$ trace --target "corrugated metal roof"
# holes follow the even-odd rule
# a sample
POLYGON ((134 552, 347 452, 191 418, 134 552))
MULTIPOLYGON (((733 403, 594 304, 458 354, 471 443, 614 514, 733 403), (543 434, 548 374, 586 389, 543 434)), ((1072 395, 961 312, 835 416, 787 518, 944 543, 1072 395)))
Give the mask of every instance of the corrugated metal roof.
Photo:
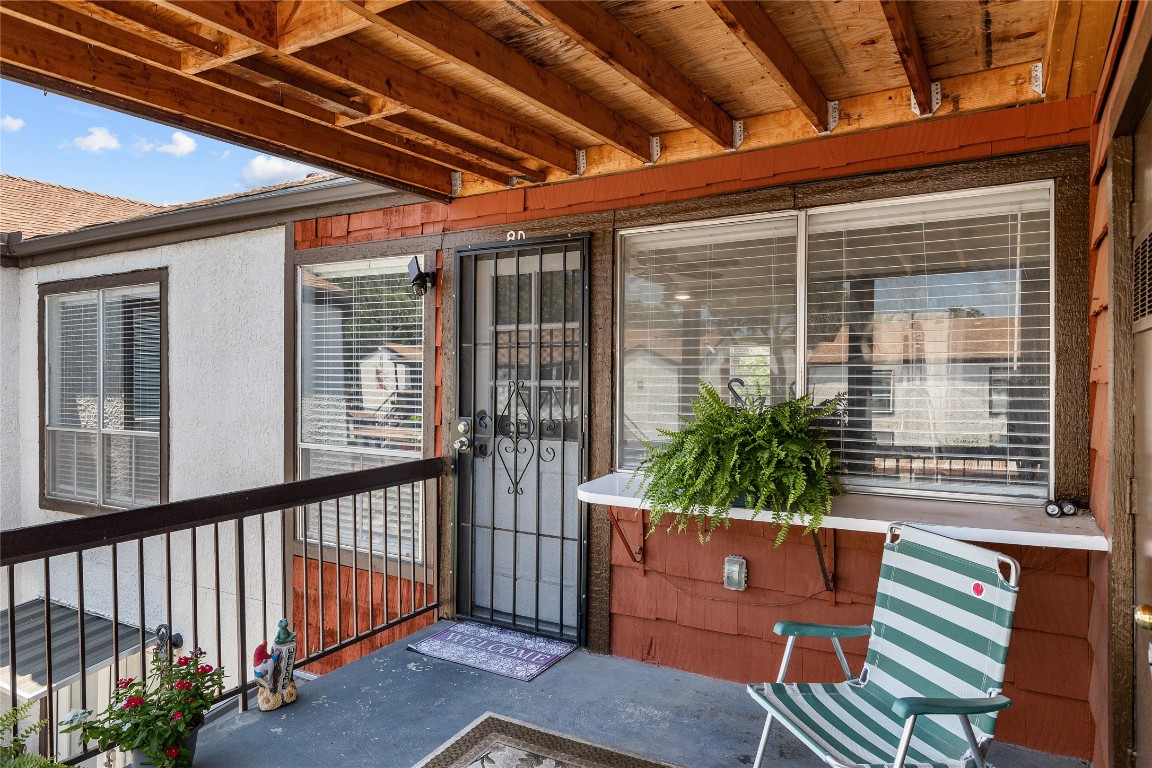
MULTIPOLYGON (((15 609, 16 665, 18 679, 32 681, 40 691, 35 691, 26 681, 19 692, 21 698, 39 696, 47 685, 45 654, 45 601, 41 598, 18 604, 15 609)), ((52 641, 53 688, 57 687, 77 677, 80 669, 78 634, 78 608, 51 601, 49 611, 52 641)), ((89 671, 109 665, 113 657, 113 622, 108 618, 84 612, 84 632, 85 664, 89 671)), ((0 687, 8 692, 10 676, 9 667, 8 609, 0 610, 0 687)), ((120 621, 119 626, 119 652, 122 657, 138 650, 140 638, 138 627, 120 621)), ((144 636, 146 646, 155 643, 155 635, 146 629, 144 636)))

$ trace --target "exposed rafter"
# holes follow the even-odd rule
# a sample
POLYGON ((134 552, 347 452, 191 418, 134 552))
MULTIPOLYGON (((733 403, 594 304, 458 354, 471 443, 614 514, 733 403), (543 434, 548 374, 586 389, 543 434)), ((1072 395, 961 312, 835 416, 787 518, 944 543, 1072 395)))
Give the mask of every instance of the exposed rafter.
MULTIPOLYGON (((408 2, 380 14, 365 13, 365 17, 374 23, 443 58, 476 74, 485 81, 503 88, 510 88, 556 118, 571 124, 643 162, 650 160, 649 134, 640 126, 625 118, 545 68, 538 65, 495 38, 436 3, 408 2)), ((358 4, 347 0, 348 8, 362 8, 358 4)))
POLYGON ((5 34, 0 39, 0 58, 7 76, 19 77, 22 72, 30 75, 26 80, 39 80, 38 75, 60 81, 83 84, 92 92, 105 93, 155 118, 215 136, 244 136, 306 162, 318 163, 355 176, 442 198, 450 194, 450 174, 444 167, 414 156, 380 151, 379 145, 331 126, 320 125, 300 117, 287 117, 282 111, 221 90, 210 85, 34 25, 9 13, 1 6, 5 34))
POLYGON ((828 102, 813 76, 768 16, 757 3, 738 0, 708 0, 709 5, 748 51, 786 93, 796 107, 800 109, 818 132, 829 131, 829 117, 828 102))
POLYGON ((880 0, 882 8, 913 95, 921 115, 928 115, 933 111, 932 96, 932 84, 912 15, 911 4, 908 0, 880 0))
POLYGON ((527 0, 526 4, 535 14, 544 18, 666 107, 697 128, 722 148, 733 148, 733 120, 690 80, 620 22, 598 3, 587 0, 527 0))
POLYGON ((1052 0, 1043 66, 1044 92, 1047 101, 1060 100, 1067 97, 1078 35, 1083 0, 1052 0))
MULTIPOLYGON (((301 49, 292 54, 293 59, 327 75, 335 76, 356 88, 447 122, 517 152, 522 152, 560 170, 573 174, 576 169, 576 148, 539 129, 511 117, 492 106, 346 38, 338 38, 318 45, 301 49)), ((196 20, 277 54, 265 15, 246 16, 245 12, 253 6, 267 3, 219 3, 202 0, 163 0, 162 4, 189 15, 196 20)))
POLYGON ((180 51, 182 55, 182 71, 195 73, 254 55, 261 50, 258 46, 199 23, 181 23, 162 17, 151 3, 134 0, 91 0, 83 5, 74 6, 76 10, 122 28, 134 35, 147 38, 180 51))

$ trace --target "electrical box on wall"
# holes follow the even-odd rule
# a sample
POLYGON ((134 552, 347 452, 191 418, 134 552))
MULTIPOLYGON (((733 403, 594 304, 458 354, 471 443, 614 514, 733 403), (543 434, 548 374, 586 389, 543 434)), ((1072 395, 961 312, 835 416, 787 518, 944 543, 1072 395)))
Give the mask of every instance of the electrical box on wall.
POLYGON ((724 571, 724 576, 723 580, 725 588, 732 590, 743 591, 746 589, 747 581, 747 564, 744 557, 736 555, 730 555, 725 558, 724 571))

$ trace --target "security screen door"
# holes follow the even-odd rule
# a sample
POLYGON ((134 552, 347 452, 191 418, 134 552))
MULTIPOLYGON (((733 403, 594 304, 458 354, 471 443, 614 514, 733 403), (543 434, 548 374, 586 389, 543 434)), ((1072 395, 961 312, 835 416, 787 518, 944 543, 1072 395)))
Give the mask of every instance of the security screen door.
POLYGON ((577 642, 584 642, 586 535, 585 507, 577 500, 576 486, 586 479, 585 421, 586 405, 587 236, 562 239, 516 241, 458 250, 458 419, 452 424, 457 447, 457 615, 577 642))

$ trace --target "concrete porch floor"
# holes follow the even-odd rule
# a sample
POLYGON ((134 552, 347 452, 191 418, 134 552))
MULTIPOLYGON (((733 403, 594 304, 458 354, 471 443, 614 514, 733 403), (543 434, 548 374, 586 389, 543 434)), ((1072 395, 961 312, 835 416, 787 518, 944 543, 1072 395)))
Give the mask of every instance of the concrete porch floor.
MULTIPOLYGON (((689 768, 734 768, 751 764, 765 716, 739 685, 675 670, 577 650, 532 681, 524 683, 408 651, 406 645, 445 627, 442 622, 326 675, 300 685, 299 701, 272 713, 229 713, 206 725, 198 737, 196 768, 273 768, 357 766, 376 768, 410 768, 488 710, 580 739, 689 768)), ((989 760, 1002 768, 1071 768, 1086 765, 1085 761, 1054 756, 995 742, 989 760)), ((764 765, 774 768, 813 768, 823 765, 780 725, 774 726, 764 765)))

